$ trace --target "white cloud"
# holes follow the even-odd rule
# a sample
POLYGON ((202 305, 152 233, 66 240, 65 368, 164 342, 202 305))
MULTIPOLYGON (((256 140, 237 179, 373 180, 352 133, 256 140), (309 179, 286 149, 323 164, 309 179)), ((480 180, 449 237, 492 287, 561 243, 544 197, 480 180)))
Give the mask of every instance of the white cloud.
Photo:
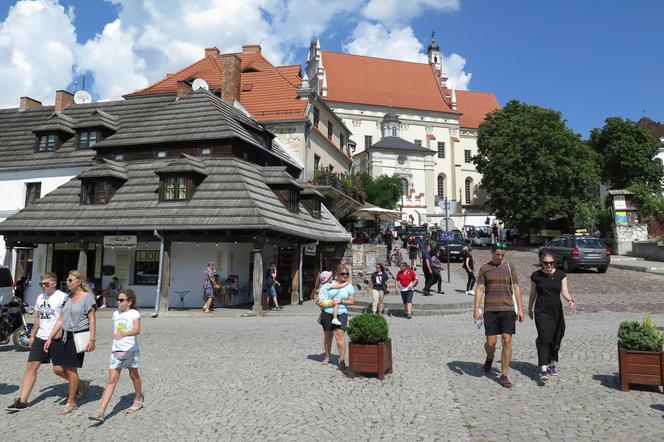
MULTIPOLYGON (((407 61, 427 63, 426 47, 415 37, 412 27, 408 26, 389 29, 382 24, 362 21, 355 28, 349 42, 344 45, 344 50, 353 54, 373 56, 407 61)), ((454 83, 457 89, 467 89, 472 75, 463 71, 467 60, 458 54, 454 53, 448 57, 443 55, 443 64, 445 73, 450 80, 448 86, 454 83)))
POLYGON ((402 0, 370 0, 366 5, 362 11, 363 15, 367 18, 386 24, 402 24, 407 23, 412 19, 419 16, 428 10, 443 11, 456 11, 460 8, 459 0, 409 0, 405 2, 402 0))
POLYGON ((55 90, 65 88, 72 80, 72 68, 75 58, 76 39, 75 30, 72 24, 73 10, 66 10, 54 0, 39 0, 35 1, 19 1, 9 9, 7 17, 0 25, 0 92, 0 107, 18 107, 20 96, 29 96, 46 104, 54 102, 55 90))

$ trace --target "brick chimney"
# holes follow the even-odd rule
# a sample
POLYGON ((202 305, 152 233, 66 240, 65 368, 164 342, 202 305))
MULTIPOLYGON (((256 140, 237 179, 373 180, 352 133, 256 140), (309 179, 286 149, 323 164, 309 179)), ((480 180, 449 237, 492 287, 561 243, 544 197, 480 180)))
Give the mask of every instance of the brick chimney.
POLYGON ((19 111, 24 111, 28 109, 37 109, 42 107, 42 103, 29 97, 25 96, 24 97, 20 97, 20 100, 19 111))
POLYGON ((185 96, 190 94, 194 91, 193 90, 191 82, 183 80, 179 80, 181 81, 177 81, 176 88, 176 96, 179 97, 185 96))
POLYGON ((218 56, 220 53, 219 49, 216 47, 213 47, 209 48, 205 48, 205 57, 211 57, 218 56))
POLYGON ((232 107, 235 100, 239 100, 240 94, 241 70, 241 60, 237 55, 231 54, 223 54, 222 73, 222 77, 221 98, 232 107))
POLYGON ((64 90, 56 91, 55 103, 54 108, 55 112, 60 112, 69 106, 74 103, 74 95, 64 90))
POLYGON ((252 44, 250 45, 243 45, 242 48, 242 52, 249 53, 254 53, 261 54, 261 46, 258 44, 252 44))

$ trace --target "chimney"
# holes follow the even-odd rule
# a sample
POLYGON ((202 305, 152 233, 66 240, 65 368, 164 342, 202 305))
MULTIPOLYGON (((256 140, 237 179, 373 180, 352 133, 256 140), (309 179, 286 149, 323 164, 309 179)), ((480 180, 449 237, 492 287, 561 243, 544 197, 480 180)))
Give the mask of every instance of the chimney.
POLYGON ((74 103, 74 95, 64 90, 56 91, 55 103, 54 108, 55 112, 60 112, 69 106, 74 103))
POLYGON ((231 54, 223 54, 222 75, 221 98, 228 104, 233 107, 235 100, 239 100, 240 94, 241 68, 241 60, 237 55, 231 54))
POLYGON ((213 47, 209 48, 205 48, 205 57, 211 57, 218 56, 220 53, 219 49, 216 47, 213 47))
POLYGON ((254 53, 261 54, 261 48, 260 44, 253 44, 251 45, 243 45, 242 48, 242 52, 249 53, 254 53))
POLYGON ((42 103, 29 97, 25 96, 24 97, 20 97, 20 100, 19 111, 24 111, 28 109, 37 109, 42 107, 42 103))
POLYGON ((190 94, 194 91, 193 90, 191 82, 185 80, 181 80, 176 82, 176 96, 179 97, 185 96, 190 94))

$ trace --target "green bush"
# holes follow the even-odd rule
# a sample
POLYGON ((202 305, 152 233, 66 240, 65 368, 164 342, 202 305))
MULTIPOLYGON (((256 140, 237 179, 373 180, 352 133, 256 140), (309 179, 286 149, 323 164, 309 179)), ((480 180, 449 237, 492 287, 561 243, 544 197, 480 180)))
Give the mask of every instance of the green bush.
POLYGON ((364 344, 362 345, 382 343, 388 341, 388 326, 387 322, 383 316, 370 313, 365 313, 351 318, 348 324, 347 330, 351 341, 356 344, 364 344))
POLYGON ((658 332, 650 317, 647 315, 643 322, 633 321, 624 321, 619 325, 618 334, 619 347, 627 350, 650 351, 661 351, 664 344, 664 335, 658 332))

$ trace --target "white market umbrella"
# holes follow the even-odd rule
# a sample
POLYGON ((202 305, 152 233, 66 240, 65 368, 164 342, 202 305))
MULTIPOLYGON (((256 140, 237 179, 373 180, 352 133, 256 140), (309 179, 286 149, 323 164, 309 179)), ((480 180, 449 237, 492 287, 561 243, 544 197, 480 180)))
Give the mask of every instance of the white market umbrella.
POLYGON ((353 215, 362 220, 373 220, 377 222, 381 219, 386 220, 401 220, 401 212, 389 209, 387 209, 375 206, 365 206, 353 212, 353 215))

